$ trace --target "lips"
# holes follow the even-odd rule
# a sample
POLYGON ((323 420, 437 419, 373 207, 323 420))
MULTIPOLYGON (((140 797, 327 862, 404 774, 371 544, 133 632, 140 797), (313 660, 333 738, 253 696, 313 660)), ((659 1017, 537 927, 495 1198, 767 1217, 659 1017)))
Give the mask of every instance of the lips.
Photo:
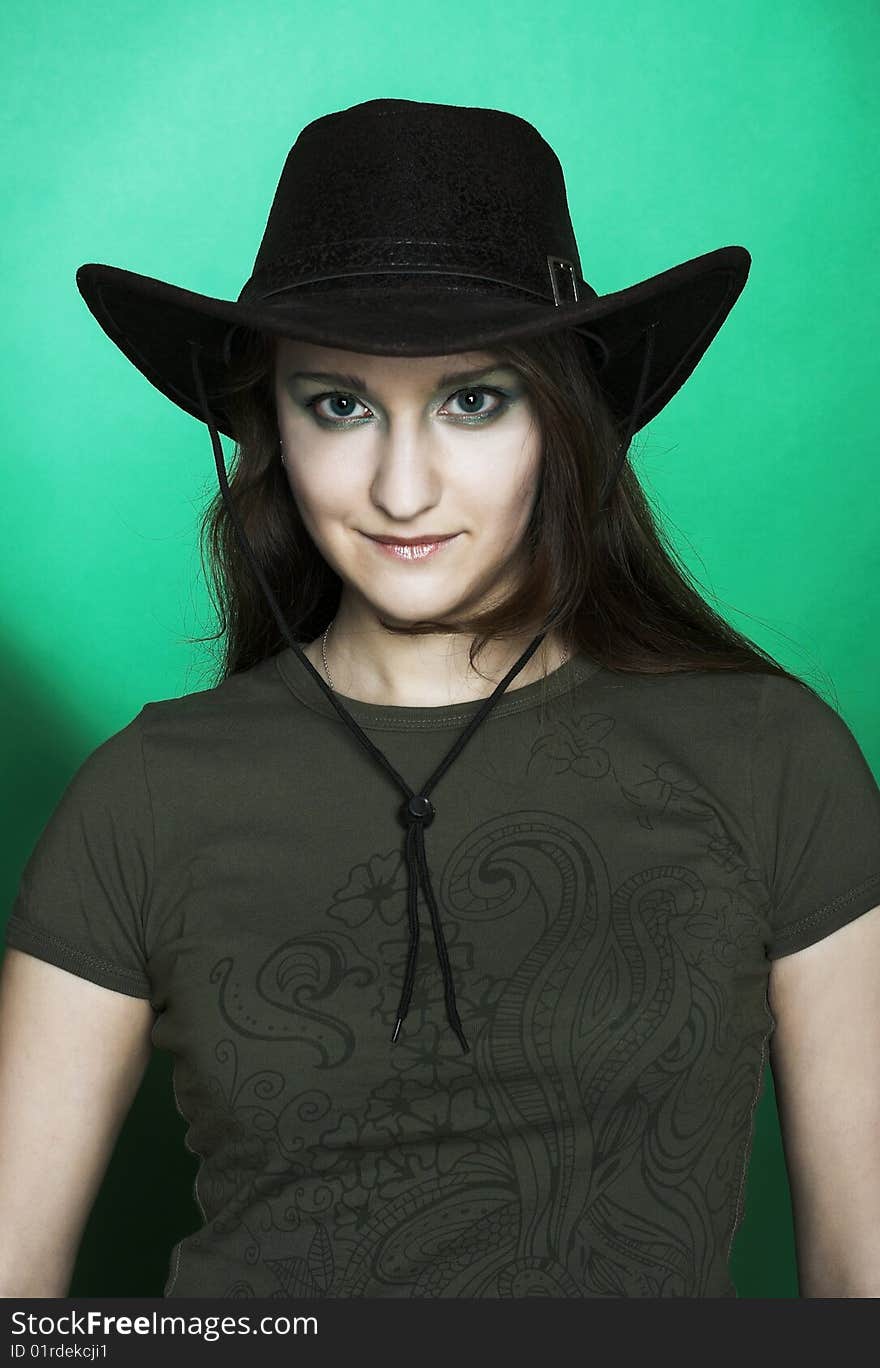
POLYGON ((381 554, 390 555, 407 562, 423 561, 442 552, 449 545, 455 542, 459 534, 451 534, 439 538, 413 539, 406 541, 396 541, 391 539, 368 537, 381 554))
POLYGON ((450 539, 457 534, 431 534, 415 538, 400 538, 389 536, 371 536, 370 539, 389 545, 405 546, 431 545, 450 539))

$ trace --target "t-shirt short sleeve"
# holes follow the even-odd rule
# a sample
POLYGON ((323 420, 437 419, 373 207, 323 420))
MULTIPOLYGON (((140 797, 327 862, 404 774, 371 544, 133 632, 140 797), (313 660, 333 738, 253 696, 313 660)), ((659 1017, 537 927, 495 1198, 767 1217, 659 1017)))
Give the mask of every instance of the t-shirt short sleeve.
POLYGON ((67 786, 42 831, 25 866, 5 931, 5 943, 110 989, 138 997, 151 997, 145 942, 145 915, 150 888, 153 854, 152 810, 145 771, 140 726, 141 714, 101 744, 86 758, 67 786))
POLYGON ((830 934, 880 903, 880 788, 857 740, 837 711, 802 684, 781 676, 763 676, 755 731, 752 773, 756 838, 771 899, 770 918, 772 933, 766 952, 770 960, 798 951, 830 934))

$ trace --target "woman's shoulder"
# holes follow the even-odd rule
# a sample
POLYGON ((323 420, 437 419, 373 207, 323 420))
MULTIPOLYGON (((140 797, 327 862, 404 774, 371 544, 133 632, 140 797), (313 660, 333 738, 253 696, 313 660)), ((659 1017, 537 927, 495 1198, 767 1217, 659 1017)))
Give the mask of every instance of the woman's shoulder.
POLYGON ((203 687, 146 702, 139 717, 145 732, 158 728, 176 727, 183 728, 219 725, 248 717, 289 700, 290 696, 279 676, 275 656, 269 656, 254 665, 203 687))

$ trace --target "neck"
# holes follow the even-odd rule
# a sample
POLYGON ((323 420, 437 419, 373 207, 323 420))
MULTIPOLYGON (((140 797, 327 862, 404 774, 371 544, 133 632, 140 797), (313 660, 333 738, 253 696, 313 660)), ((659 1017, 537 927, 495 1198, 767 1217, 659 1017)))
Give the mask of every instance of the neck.
MULTIPOLYGON (((375 620, 357 616, 342 603, 326 637, 326 655, 334 690, 342 696, 380 706, 437 707, 489 697, 539 631, 489 642, 472 668, 467 658, 472 636, 434 634, 408 637, 390 633, 375 620)), ((559 667, 568 655, 562 642, 552 633, 546 637, 505 691, 510 692, 537 681, 559 667)), ((307 656, 326 682, 321 636, 304 648, 307 656)))

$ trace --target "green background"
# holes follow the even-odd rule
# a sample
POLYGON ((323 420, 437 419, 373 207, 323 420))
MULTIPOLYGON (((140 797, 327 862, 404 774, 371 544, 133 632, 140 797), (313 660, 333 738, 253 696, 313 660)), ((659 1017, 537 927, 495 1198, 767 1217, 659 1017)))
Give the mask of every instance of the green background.
MULTIPOLYGON (((876 79, 880 17, 875 4, 850 0, 737 0, 724 6, 671 0, 501 4, 186 0, 186 4, 5 3, 0 28, 3 87, 4 283, 2 384, 3 750, 9 806, 3 825, 4 907, 9 908, 23 863, 69 777, 94 747, 150 702, 207 686, 210 657, 185 639, 214 629, 197 553, 198 512, 217 487, 208 431, 161 396, 103 335, 76 291, 75 268, 89 260, 117 265, 217 296, 234 299, 249 274, 284 158, 301 127, 321 114, 382 95, 511 110, 534 123, 561 157, 586 280, 606 294, 726 243, 743 243, 754 256, 751 277, 741 298, 690 382, 633 444, 640 476, 703 590, 735 625, 825 692, 851 726, 876 774, 880 772, 876 393, 878 114, 876 79)), ((199 1223, 191 1191, 195 1170, 171 1096, 169 1056, 154 1054, 83 1239, 72 1295, 161 1295, 172 1242, 199 1223)), ((740 1297, 797 1296, 789 1196, 768 1069, 732 1270, 740 1297)))

